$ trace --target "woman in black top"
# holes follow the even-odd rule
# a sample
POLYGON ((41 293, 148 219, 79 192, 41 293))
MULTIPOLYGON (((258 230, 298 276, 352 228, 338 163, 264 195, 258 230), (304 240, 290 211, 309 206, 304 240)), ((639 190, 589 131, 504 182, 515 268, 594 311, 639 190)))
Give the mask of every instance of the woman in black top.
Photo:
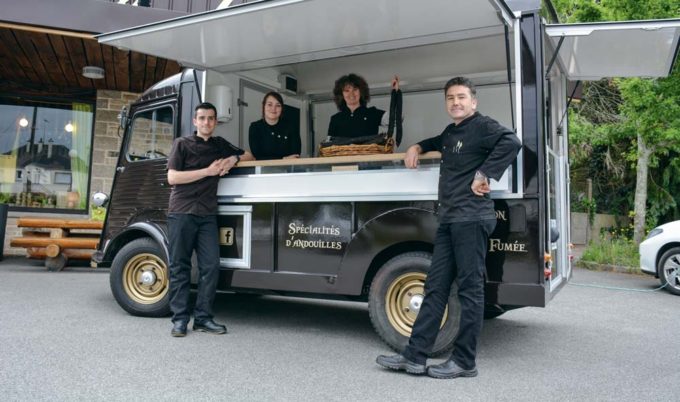
MULTIPOLYGON (((385 111, 374 107, 366 107, 370 97, 369 89, 364 77, 351 73, 336 80, 333 91, 334 100, 339 112, 332 116, 330 122, 328 132, 328 137, 359 137, 377 135, 385 113, 385 111)), ((398 77, 395 76, 392 82, 393 89, 399 90, 399 84, 398 77)))
POLYGON ((276 92, 269 92, 264 97, 262 103, 262 119, 255 122, 251 123, 249 130, 249 142, 252 154, 259 160, 290 158, 298 158, 301 150, 301 142, 299 132, 295 132, 281 119, 283 106, 283 100, 280 94, 276 92))

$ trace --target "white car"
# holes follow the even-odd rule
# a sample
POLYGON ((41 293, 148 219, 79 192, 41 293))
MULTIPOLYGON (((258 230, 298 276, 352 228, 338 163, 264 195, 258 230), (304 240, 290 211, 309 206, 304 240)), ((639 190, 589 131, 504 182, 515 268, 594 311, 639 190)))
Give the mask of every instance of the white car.
POLYGON ((680 219, 657 227, 650 231, 647 237, 639 246, 640 262, 641 270, 646 273, 658 277, 662 284, 669 284, 664 288, 675 295, 680 295, 680 219))

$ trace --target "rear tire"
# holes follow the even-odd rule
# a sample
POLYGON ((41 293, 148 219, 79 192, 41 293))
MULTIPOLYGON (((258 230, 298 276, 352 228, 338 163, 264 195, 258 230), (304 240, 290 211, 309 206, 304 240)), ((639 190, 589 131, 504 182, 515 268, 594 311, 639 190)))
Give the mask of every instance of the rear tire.
POLYGON ((122 308, 129 313, 136 316, 159 317, 166 316, 170 313, 169 302, 169 274, 166 255, 155 241, 149 238, 140 238, 129 243, 119 251, 113 261, 110 274, 110 286, 115 299, 122 308))
POLYGON ((675 247, 668 250, 664 253, 659 261, 658 270, 659 277, 661 284, 665 285, 666 290, 675 295, 680 295, 680 247, 675 247), (670 277, 674 276, 674 278, 670 277))
MULTIPOLYGON (((431 254, 423 252, 409 252, 397 256, 391 259, 384 264, 373 279, 370 290, 368 307, 371 321, 376 331, 383 341, 400 354, 407 345, 416 316, 420 307, 422 301, 425 277, 431 262, 431 254)), ((430 356, 440 355, 451 350, 459 328, 460 314, 460 306, 457 296, 457 287, 454 281, 449 299, 448 307, 444 314, 443 322, 430 356)))

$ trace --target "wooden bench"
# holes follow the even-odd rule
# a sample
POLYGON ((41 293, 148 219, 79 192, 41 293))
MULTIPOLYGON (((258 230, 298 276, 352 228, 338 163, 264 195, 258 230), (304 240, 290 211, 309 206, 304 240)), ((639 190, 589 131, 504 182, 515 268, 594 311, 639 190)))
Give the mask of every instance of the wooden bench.
POLYGON ((13 247, 22 247, 27 249, 27 258, 45 259, 45 266, 51 271, 62 271, 69 259, 80 260, 89 260, 97 248, 104 223, 99 221, 38 218, 19 218, 16 226, 22 228, 22 236, 12 238, 9 244, 13 247))

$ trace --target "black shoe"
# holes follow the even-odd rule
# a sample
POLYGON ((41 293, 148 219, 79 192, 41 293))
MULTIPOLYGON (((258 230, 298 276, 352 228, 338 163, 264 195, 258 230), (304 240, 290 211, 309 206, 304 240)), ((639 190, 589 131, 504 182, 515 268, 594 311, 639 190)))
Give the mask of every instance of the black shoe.
POLYGON ((376 362, 379 365, 386 368, 399 371, 405 371, 410 374, 416 374, 418 375, 426 373, 426 368, 424 364, 419 364, 411 361, 399 354, 390 356, 381 355, 377 357, 376 362))
POLYGON ((186 336, 187 332, 187 323, 182 321, 177 321, 173 323, 173 327, 171 331, 171 336, 176 337, 182 337, 186 336))
POLYGON ((227 330, 226 326, 215 323, 212 319, 200 322, 194 322, 193 326, 193 330, 196 331, 205 332, 215 334, 226 334, 227 330))
POLYGON ((452 360, 449 360, 440 364, 428 366, 427 371, 428 376, 435 378, 442 379, 451 379, 459 377, 475 377, 479 374, 476 368, 468 370, 464 369, 459 366, 452 360))

